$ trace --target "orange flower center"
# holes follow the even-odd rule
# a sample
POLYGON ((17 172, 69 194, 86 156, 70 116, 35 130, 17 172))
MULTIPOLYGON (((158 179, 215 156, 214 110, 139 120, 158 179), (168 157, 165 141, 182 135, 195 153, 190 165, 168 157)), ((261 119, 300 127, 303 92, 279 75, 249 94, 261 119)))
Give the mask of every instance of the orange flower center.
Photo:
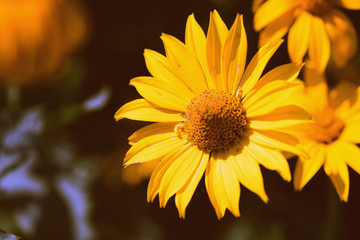
POLYGON ((305 10, 314 15, 320 15, 327 12, 326 11, 333 5, 333 0, 299 0, 300 2, 301 7, 305 10))
POLYGON ((319 142, 325 144, 329 144, 337 140, 340 136, 344 128, 345 127, 343 122, 335 116, 332 110, 328 108, 319 117, 315 119, 317 126, 316 130, 313 133, 313 137, 319 142))
POLYGON ((184 132, 188 135, 188 140, 199 147, 199 149, 205 151, 214 151, 223 149, 227 149, 232 142, 238 140, 241 135, 247 126, 246 113, 241 102, 241 97, 232 95, 223 91, 211 90, 207 90, 193 99, 187 109, 185 115, 185 119, 183 127, 184 132))

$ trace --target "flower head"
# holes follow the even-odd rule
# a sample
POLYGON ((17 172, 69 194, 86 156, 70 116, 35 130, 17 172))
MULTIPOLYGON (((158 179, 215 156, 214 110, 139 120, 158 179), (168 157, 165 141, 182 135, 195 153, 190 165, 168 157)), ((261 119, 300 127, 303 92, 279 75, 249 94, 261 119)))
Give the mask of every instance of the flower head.
POLYGON ((341 200, 347 201, 349 192, 349 175, 347 165, 348 165, 360 174, 360 149, 355 145, 360 142, 359 134, 360 130, 360 89, 347 82, 342 82, 331 91, 329 93, 325 77, 310 67, 305 70, 306 89, 305 87, 303 95, 299 100, 307 111, 313 115, 315 123, 307 125, 307 129, 303 129, 306 135, 303 141, 303 146, 309 155, 310 159, 299 158, 296 166, 294 178, 294 184, 296 189, 301 190, 322 166, 324 166, 325 173, 329 176, 334 185, 341 200))
POLYGON ((307 116, 301 108, 291 105, 287 98, 291 93, 300 89, 302 84, 296 78, 303 64, 299 63, 292 63, 275 68, 262 77, 262 73, 268 61, 283 41, 279 40, 264 45, 252 59, 246 69, 247 41, 242 16, 238 15, 229 31, 216 10, 210 14, 209 28, 206 36, 192 14, 189 16, 186 27, 185 44, 173 37, 165 34, 161 35, 167 56, 146 49, 144 54, 147 67, 153 77, 136 77, 130 82, 144 98, 135 100, 124 105, 114 114, 117 120, 124 118, 146 121, 156 122, 137 131, 128 138, 132 146, 125 156, 125 166, 132 164, 160 160, 150 178, 148 189, 148 201, 153 201, 158 194, 161 207, 165 207, 170 197, 176 194, 175 201, 180 217, 185 217, 185 210, 201 178, 205 174, 205 184, 211 202, 219 219, 225 214, 225 210, 229 209, 235 216, 239 216, 240 183, 258 195, 264 202, 268 201, 259 164, 276 171, 288 182, 291 178, 288 163, 280 151, 286 151, 305 156, 304 152, 295 147, 298 143, 296 138, 288 134, 287 130, 293 126, 304 122, 307 116))
POLYGON ((360 0, 268 0, 258 7, 260 1, 254 1, 254 8, 256 11, 254 19, 254 26, 256 31, 261 31, 259 43, 260 47, 270 40, 282 38, 288 31, 288 50, 290 58, 294 62, 302 61, 307 51, 311 61, 314 63, 318 71, 323 71, 326 67, 331 54, 335 63, 339 67, 343 67, 355 53, 357 48, 357 36, 353 25, 346 15, 345 15, 335 7, 339 6, 349 9, 360 9, 360 0))
POLYGON ((27 85, 35 80, 44 80, 59 70, 67 57, 83 42, 86 30, 84 15, 76 1, 52 0, 2 0, 0 3, 0 31, 1 35, 0 46, 0 79, 7 84, 27 85))

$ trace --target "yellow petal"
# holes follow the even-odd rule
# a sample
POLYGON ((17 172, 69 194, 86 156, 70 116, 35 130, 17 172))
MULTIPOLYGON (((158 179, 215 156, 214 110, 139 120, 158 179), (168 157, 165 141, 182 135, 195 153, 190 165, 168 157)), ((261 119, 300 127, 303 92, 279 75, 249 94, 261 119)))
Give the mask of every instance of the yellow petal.
POLYGON ((255 12, 263 2, 265 0, 253 0, 252 9, 253 12, 255 13, 255 12))
MULTIPOLYGON (((331 91, 330 96, 331 97, 330 101, 332 107, 335 108, 335 113, 344 123, 347 127, 352 128, 356 131, 358 125, 360 121, 360 87, 356 87, 353 83, 349 84, 343 80, 340 85, 339 83, 336 88, 331 91)), ((348 131, 345 127, 344 131, 348 131)))
POLYGON ((360 9, 360 0, 336 0, 336 3, 345 8, 350 9, 356 10, 360 9))
POLYGON ((125 118, 136 120, 144 121, 159 122, 179 122, 184 120, 181 113, 161 108, 149 102, 144 99, 137 99, 123 105, 115 114, 115 119, 118 120, 125 118))
POLYGON ((218 13, 215 11, 212 13, 210 13, 210 19, 208 31, 207 35, 206 50, 206 54, 208 67, 212 81, 214 82, 217 89, 223 89, 222 81, 221 76, 221 56, 222 46, 223 46, 228 33, 228 31, 224 23, 221 19, 218 13))
POLYGON ((222 53, 221 66, 221 70, 223 82, 223 90, 230 93, 235 93, 237 87, 243 74, 245 67, 247 52, 247 39, 245 29, 243 23, 243 16, 238 14, 233 25, 230 30, 228 35, 225 41, 222 53))
POLYGON ((294 154, 308 158, 308 155, 301 149, 297 147, 296 147, 299 143, 299 142, 296 138, 291 135, 284 133, 273 131, 254 131, 252 135, 250 135, 250 141, 254 141, 257 145, 259 145, 277 150, 288 151, 286 152, 294 153, 294 154))
POLYGON ((341 149, 341 153, 349 166, 358 173, 360 174, 360 149, 355 144, 351 143, 342 140, 338 140, 340 141, 337 141, 337 145, 338 149, 341 149))
POLYGON ((195 19, 194 14, 192 14, 187 18, 185 37, 185 43, 186 45, 193 53, 198 59, 206 77, 206 78, 208 89, 216 89, 215 84, 210 75, 207 63, 206 52, 206 37, 202 29, 195 19))
MULTIPOLYGON (((347 81, 341 81, 341 82, 337 84, 335 88, 334 88, 330 91, 329 96, 330 101, 329 103, 332 108, 336 110, 336 113, 345 118, 349 118, 350 116, 348 114, 354 104, 356 105, 360 105, 360 100, 358 96, 360 95, 360 88, 355 84, 351 82, 347 81)), ((352 112, 351 115, 353 114, 352 112)))
POLYGON ((184 150, 180 149, 181 155, 177 156, 176 157, 168 168, 163 176, 160 184, 159 193, 159 199, 160 207, 165 207, 170 197, 176 193, 183 187, 188 187, 185 185, 196 170, 199 165, 202 158, 202 152, 194 145, 188 144, 183 147, 184 150))
POLYGON ((227 28, 225 23, 224 22, 221 18, 217 10, 214 10, 213 12, 213 16, 214 22, 220 38, 221 43, 223 44, 227 36, 228 32, 228 28, 227 28))
POLYGON ((343 149, 337 143, 340 141, 336 141, 331 144, 327 145, 326 154, 326 160, 324 165, 324 169, 326 173, 331 179, 340 198, 342 200, 346 202, 348 198, 349 190, 349 177, 348 170, 344 156, 343 149))
POLYGON ((314 122, 311 120, 306 121, 298 119, 288 119, 290 120, 270 121, 264 121, 252 120, 250 123, 250 127, 251 129, 260 130, 268 130, 285 131, 285 133, 287 129, 302 124, 306 124, 314 122))
POLYGON ((209 154, 202 152, 202 155, 200 159, 198 164, 197 169, 189 179, 182 189, 176 194, 175 199, 175 203, 178 209, 180 218, 185 218, 185 212, 186 208, 188 205, 200 180, 204 174, 209 158, 209 154))
POLYGON ((150 178, 147 190, 147 201, 149 202, 153 202, 153 201, 158 193, 159 193, 159 189, 161 182, 163 176, 174 159, 180 154, 179 149, 178 149, 174 151, 165 156, 159 163, 154 170, 150 178))
POLYGON ((309 154, 310 158, 306 159, 300 158, 297 162, 294 175, 294 186, 295 190, 301 190, 307 183, 318 171, 323 164, 325 159, 325 149, 323 145, 318 143, 314 141, 308 140, 303 146, 305 151, 309 154))
POLYGON ((299 138, 300 136, 305 138, 306 130, 313 126, 314 122, 311 115, 300 107, 293 105, 288 105, 277 108, 270 112, 264 115, 255 117, 249 118, 250 124, 249 125, 251 129, 260 130, 272 130, 279 131, 295 135, 299 138))
POLYGON ((235 217, 239 217, 240 215, 239 207, 240 191, 240 185, 237 179, 235 174, 228 163, 225 161, 221 160, 220 164, 218 166, 221 168, 217 170, 220 175, 221 175, 223 183, 216 186, 226 187, 224 189, 227 199, 227 201, 226 206, 229 210, 235 217))
POLYGON ((253 142, 250 142, 248 146, 244 147, 254 159, 266 168, 268 169, 277 171, 280 175, 285 181, 290 181, 291 179, 291 175, 288 163, 284 156, 279 152, 279 151, 264 147, 260 146, 253 142))
POLYGON ((258 8, 255 14, 254 19, 254 27, 256 31, 259 31, 264 27, 275 20, 282 15, 296 7, 298 5, 297 1, 281 0, 268 0, 258 8))
POLYGON ((173 69, 178 77, 192 90, 197 94, 201 94, 207 88, 207 84, 204 73, 199 62, 194 54, 190 51, 188 47, 180 41, 174 37, 166 34, 162 34, 161 38, 164 44, 166 55, 168 59, 172 65, 173 69))
POLYGON ((254 118, 257 116, 262 116, 267 114, 272 111, 276 108, 287 105, 292 104, 293 100, 289 97, 293 93, 299 90, 301 84, 297 82, 295 83, 291 83, 284 81, 280 80, 276 80, 269 83, 264 87, 260 89, 253 89, 258 91, 249 97, 244 98, 243 103, 244 107, 247 111, 247 116, 250 118, 254 118))
POLYGON ((304 12, 301 12, 297 19, 291 28, 290 28, 288 36, 288 48, 289 56, 292 62, 298 62, 302 61, 305 54, 308 48, 309 44, 309 40, 311 32, 310 33, 311 27, 311 20, 312 16, 308 13, 306 11, 302 11, 304 12))
POLYGON ((182 95, 182 89, 177 89, 173 86, 164 82, 158 81, 157 79, 150 77, 139 77, 131 79, 130 84, 136 88, 140 95, 150 102, 156 105, 165 109, 173 110, 174 111, 185 112, 187 107, 191 100, 192 99, 188 99, 182 95))
POLYGON ((253 86, 256 84, 260 77, 269 60, 273 55, 279 47, 283 41, 284 40, 276 40, 274 41, 269 43, 260 48, 256 54, 251 60, 248 66, 247 67, 240 84, 239 88, 243 90, 243 95, 245 96, 248 92, 252 90, 253 86))
POLYGON ((174 151, 178 150, 178 148, 186 144, 188 140, 184 139, 181 139, 177 137, 173 137, 160 142, 154 144, 137 152, 137 153, 130 157, 126 156, 126 162, 123 164, 126 166, 136 163, 146 162, 158 159, 160 160, 161 159, 170 153, 174 151))
POLYGON ((240 216, 239 207, 240 190, 240 186, 238 181, 234 173, 227 162, 225 154, 215 152, 211 157, 205 175, 205 181, 206 187, 210 200, 212 204, 215 209, 218 219, 222 218, 224 215, 227 207, 236 217, 240 216))
POLYGON ((283 38, 284 36, 288 31, 294 20, 295 16, 295 10, 290 10, 279 17, 270 23, 260 32, 259 39, 259 47, 263 46, 264 45, 269 42, 274 41, 274 40, 283 38))
POLYGON ((166 133, 174 132, 174 129, 177 123, 155 123, 146 126, 138 130, 131 135, 128 139, 131 145, 132 144, 133 144, 144 138, 150 137, 150 136, 159 134, 166 133))
POLYGON ((328 107, 328 91, 327 82, 324 73, 320 72, 319 72, 311 65, 307 63, 305 69, 304 74, 304 78, 306 87, 305 92, 306 90, 306 96, 308 97, 308 101, 312 103, 309 105, 309 109, 310 107, 312 113, 322 112, 324 108, 328 107))
POLYGON ((304 64, 300 62, 298 63, 294 63, 284 64, 277 67, 273 69, 267 73, 262 77, 261 77, 255 85, 252 91, 249 92, 245 97, 245 99, 249 98, 255 94, 256 94, 258 90, 264 87, 266 88, 265 85, 274 81, 278 80, 282 80, 290 82, 293 82, 297 77, 304 64))
POLYGON ((332 54, 334 61, 339 68, 344 67, 346 64, 353 56, 356 52, 357 48, 357 36, 356 31, 353 25, 347 16, 340 11, 336 9, 332 9, 330 13, 325 15, 325 23, 326 29, 330 37, 332 46, 332 54))
POLYGON ((152 50, 144 49, 144 55, 145 61, 147 68, 153 77, 157 79, 160 82, 165 84, 170 85, 175 89, 179 89, 179 92, 181 92, 185 99, 191 99, 196 96, 194 92, 184 83, 182 79, 179 79, 176 75, 175 71, 169 61, 166 57, 152 50))
POLYGON ((327 65, 330 55, 330 41, 326 31, 324 22, 321 18, 317 17, 312 17, 311 20, 311 33, 309 37, 309 57, 311 61, 315 64, 317 70, 321 72, 323 72, 325 69, 327 65))
POLYGON ((249 117, 248 119, 252 122, 257 121, 261 121, 266 122, 264 121, 272 122, 270 121, 278 122, 276 121, 297 120, 309 120, 312 116, 307 112, 301 108, 297 106, 293 105, 286 105, 288 106, 284 106, 277 108, 265 115, 253 117, 249 117))
POLYGON ((215 172, 216 166, 216 162, 212 155, 208 163, 205 174, 205 183, 207 191, 210 201, 214 208, 217 216, 219 220, 222 216, 224 216, 226 208, 221 205, 221 196, 217 197, 217 192, 215 192, 215 186, 214 186, 216 179, 216 170, 215 172))
POLYGON ((230 148, 229 157, 227 161, 230 167, 234 172, 239 182, 251 191, 258 195, 264 202, 268 202, 268 197, 265 191, 264 186, 263 179, 259 164, 256 159, 249 153, 247 148, 242 149, 240 146, 235 146, 230 148))
POLYGON ((124 160, 124 162, 126 162, 132 157, 136 154, 143 150, 147 148, 153 148, 152 146, 156 144, 167 140, 176 138, 177 136, 177 134, 172 131, 172 132, 163 133, 159 134, 152 135, 142 139, 138 141, 133 145, 131 147, 126 154, 124 160))
POLYGON ((346 125, 341 135, 341 139, 343 139, 350 142, 355 143, 360 143, 360 118, 359 121, 356 123, 346 124, 346 125))

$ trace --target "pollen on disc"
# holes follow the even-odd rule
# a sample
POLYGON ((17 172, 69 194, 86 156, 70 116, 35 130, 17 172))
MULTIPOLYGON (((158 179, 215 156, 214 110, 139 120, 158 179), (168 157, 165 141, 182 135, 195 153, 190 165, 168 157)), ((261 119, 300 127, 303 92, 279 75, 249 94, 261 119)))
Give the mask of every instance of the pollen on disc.
POLYGON ((207 90, 193 99, 187 108, 185 116, 184 131, 188 136, 188 140, 197 145, 199 149, 206 151, 214 151, 228 148, 231 143, 239 139, 239 138, 244 131, 247 125, 246 114, 240 98, 224 91, 212 90, 207 90))

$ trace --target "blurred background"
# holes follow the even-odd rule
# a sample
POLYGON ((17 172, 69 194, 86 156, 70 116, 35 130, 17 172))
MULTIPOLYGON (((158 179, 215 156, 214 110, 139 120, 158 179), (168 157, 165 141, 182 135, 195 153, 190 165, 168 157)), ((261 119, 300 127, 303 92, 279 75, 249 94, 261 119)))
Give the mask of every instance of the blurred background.
MULTIPOLYGON (((270 200, 268 204, 263 203, 255 194, 242 187, 240 202, 241 218, 235 218, 228 212, 222 220, 218 220, 208 198, 203 179, 200 183, 187 209, 186 220, 180 219, 173 200, 169 201, 165 209, 159 208, 157 198, 153 204, 146 202, 146 191, 149 176, 155 165, 151 163, 138 166, 131 166, 124 171, 122 165, 123 158, 128 148, 127 137, 146 123, 127 120, 115 121, 113 116, 117 109, 125 103, 139 97, 134 88, 128 85, 131 78, 148 75, 143 57, 144 47, 164 53, 160 36, 163 32, 174 36, 183 41, 187 16, 193 13, 203 29, 207 29, 210 12, 216 8, 229 28, 238 13, 243 14, 249 44, 248 59, 256 53, 258 35, 252 27, 251 1, 229 0, 191 0, 173 1, 159 0, 147 1, 89 0, 85 1, 65 0, 0 0, 0 230, 0 239, 58 240, 125 239, 157 240, 166 239, 321 239, 357 239, 360 234, 360 176, 350 169, 350 193, 348 203, 341 203, 327 176, 320 170, 301 192, 295 192, 291 183, 284 182, 277 173, 262 168, 266 190, 270 200)), ((329 68, 328 77, 331 84, 342 78, 360 83, 360 57, 359 52, 348 66, 340 71, 329 68)), ((285 42, 268 64, 267 70, 289 61, 285 42)), ((359 37, 360 29, 360 12, 344 10, 356 27, 359 37)), ((290 167, 293 172, 296 159, 289 159, 290 167)))

